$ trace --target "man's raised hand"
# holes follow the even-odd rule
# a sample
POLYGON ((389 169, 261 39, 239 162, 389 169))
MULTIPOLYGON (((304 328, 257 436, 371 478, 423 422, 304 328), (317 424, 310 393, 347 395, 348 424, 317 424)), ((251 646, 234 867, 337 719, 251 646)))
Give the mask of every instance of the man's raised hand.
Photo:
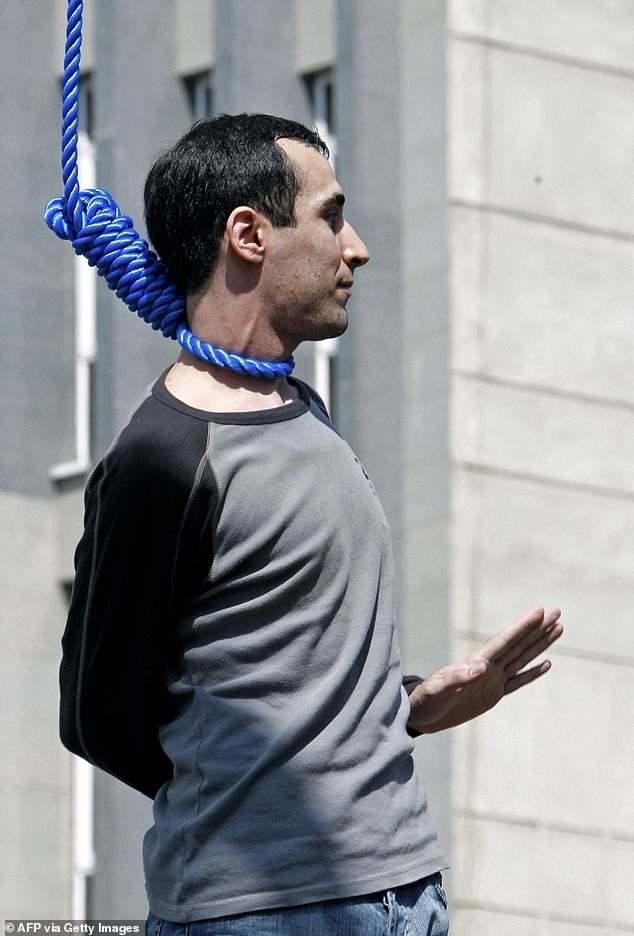
POLYGON ((475 652, 460 662, 444 667, 416 685, 410 694, 411 714, 407 725, 410 730, 421 733, 435 732, 461 724, 491 709, 501 698, 534 681, 550 669, 550 661, 546 660, 527 669, 523 669, 558 639, 564 631, 558 607, 546 612, 538 607, 488 640, 475 652))

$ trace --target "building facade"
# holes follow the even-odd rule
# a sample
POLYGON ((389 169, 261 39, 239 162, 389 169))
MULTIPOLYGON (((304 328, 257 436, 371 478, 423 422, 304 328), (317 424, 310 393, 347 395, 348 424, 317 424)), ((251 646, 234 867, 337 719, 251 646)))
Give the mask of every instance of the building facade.
MULTIPOLYGON (((148 165, 196 118, 212 112, 268 111, 315 124, 328 139, 349 204, 348 216, 370 248, 371 262, 357 277, 349 330, 339 341, 300 349, 297 369, 329 399, 336 421, 371 475, 390 521, 401 584, 399 627, 405 669, 424 673, 476 647, 485 637, 535 604, 560 605, 568 628, 548 677, 469 726, 417 741, 417 759, 452 866, 446 876, 456 936, 610 936, 634 931, 631 876, 634 853, 634 809, 631 795, 634 554, 634 234, 633 153, 634 6, 623 0, 259 0, 85 0, 80 184, 106 187, 142 228, 141 192, 148 165)), ((2 450, 0 457, 2 733, 0 844, 6 859, 0 890, 5 917, 140 919, 145 914, 139 842, 151 819, 150 802, 72 759, 57 741, 57 665, 86 476, 145 387, 174 357, 176 347, 139 322, 41 222, 44 203, 59 192, 59 95, 66 2, 5 0, 0 9, 5 129, 0 154, 6 204, 0 227, 3 281, 2 450)))

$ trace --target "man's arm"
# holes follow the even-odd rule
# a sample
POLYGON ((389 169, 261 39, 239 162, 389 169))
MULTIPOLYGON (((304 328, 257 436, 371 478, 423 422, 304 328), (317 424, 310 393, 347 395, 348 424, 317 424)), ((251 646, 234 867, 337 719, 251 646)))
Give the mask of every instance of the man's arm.
POLYGON ((412 689, 408 687, 411 710, 408 727, 411 733, 431 733, 461 724, 491 709, 501 698, 534 681, 550 669, 550 662, 546 660, 527 669, 523 669, 556 641, 563 632, 559 609, 553 609, 546 613, 543 608, 538 608, 509 626, 490 639, 477 651, 458 663, 448 665, 420 682, 412 689))
POLYGON ((165 687, 174 617, 196 573, 200 555, 200 499, 192 495, 193 478, 165 464, 165 452, 139 452, 109 455, 92 476, 86 494, 85 531, 76 553, 76 574, 67 623, 62 641, 60 731, 62 741, 67 748, 152 798, 172 773, 171 765, 159 744, 158 730, 170 702, 165 687))

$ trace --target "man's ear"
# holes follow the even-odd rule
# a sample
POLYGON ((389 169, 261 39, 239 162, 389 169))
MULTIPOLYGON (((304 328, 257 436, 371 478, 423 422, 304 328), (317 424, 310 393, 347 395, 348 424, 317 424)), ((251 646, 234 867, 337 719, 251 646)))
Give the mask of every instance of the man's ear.
POLYGON ((264 256, 265 244, 264 229, 267 223, 266 219, 253 208, 246 206, 239 206, 232 211, 227 220, 225 231, 225 237, 227 245, 227 249, 233 251, 235 255, 250 263, 261 263, 264 256))

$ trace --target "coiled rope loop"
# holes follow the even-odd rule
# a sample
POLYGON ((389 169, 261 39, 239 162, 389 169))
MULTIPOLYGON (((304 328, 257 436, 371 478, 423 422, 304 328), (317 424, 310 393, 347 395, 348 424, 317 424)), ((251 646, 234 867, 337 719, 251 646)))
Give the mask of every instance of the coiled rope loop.
POLYGON ((53 199, 47 204, 44 217, 47 224, 61 239, 70 241, 76 253, 86 257, 89 263, 131 310, 166 337, 175 339, 190 353, 211 364, 256 376, 272 379, 288 376, 294 368, 293 357, 283 361, 270 361, 242 356, 201 341, 187 328, 185 298, 177 289, 165 266, 134 228, 131 218, 123 214, 110 194, 102 189, 80 190, 78 178, 78 129, 83 0, 68 0, 62 100, 62 173, 64 196, 53 199))

